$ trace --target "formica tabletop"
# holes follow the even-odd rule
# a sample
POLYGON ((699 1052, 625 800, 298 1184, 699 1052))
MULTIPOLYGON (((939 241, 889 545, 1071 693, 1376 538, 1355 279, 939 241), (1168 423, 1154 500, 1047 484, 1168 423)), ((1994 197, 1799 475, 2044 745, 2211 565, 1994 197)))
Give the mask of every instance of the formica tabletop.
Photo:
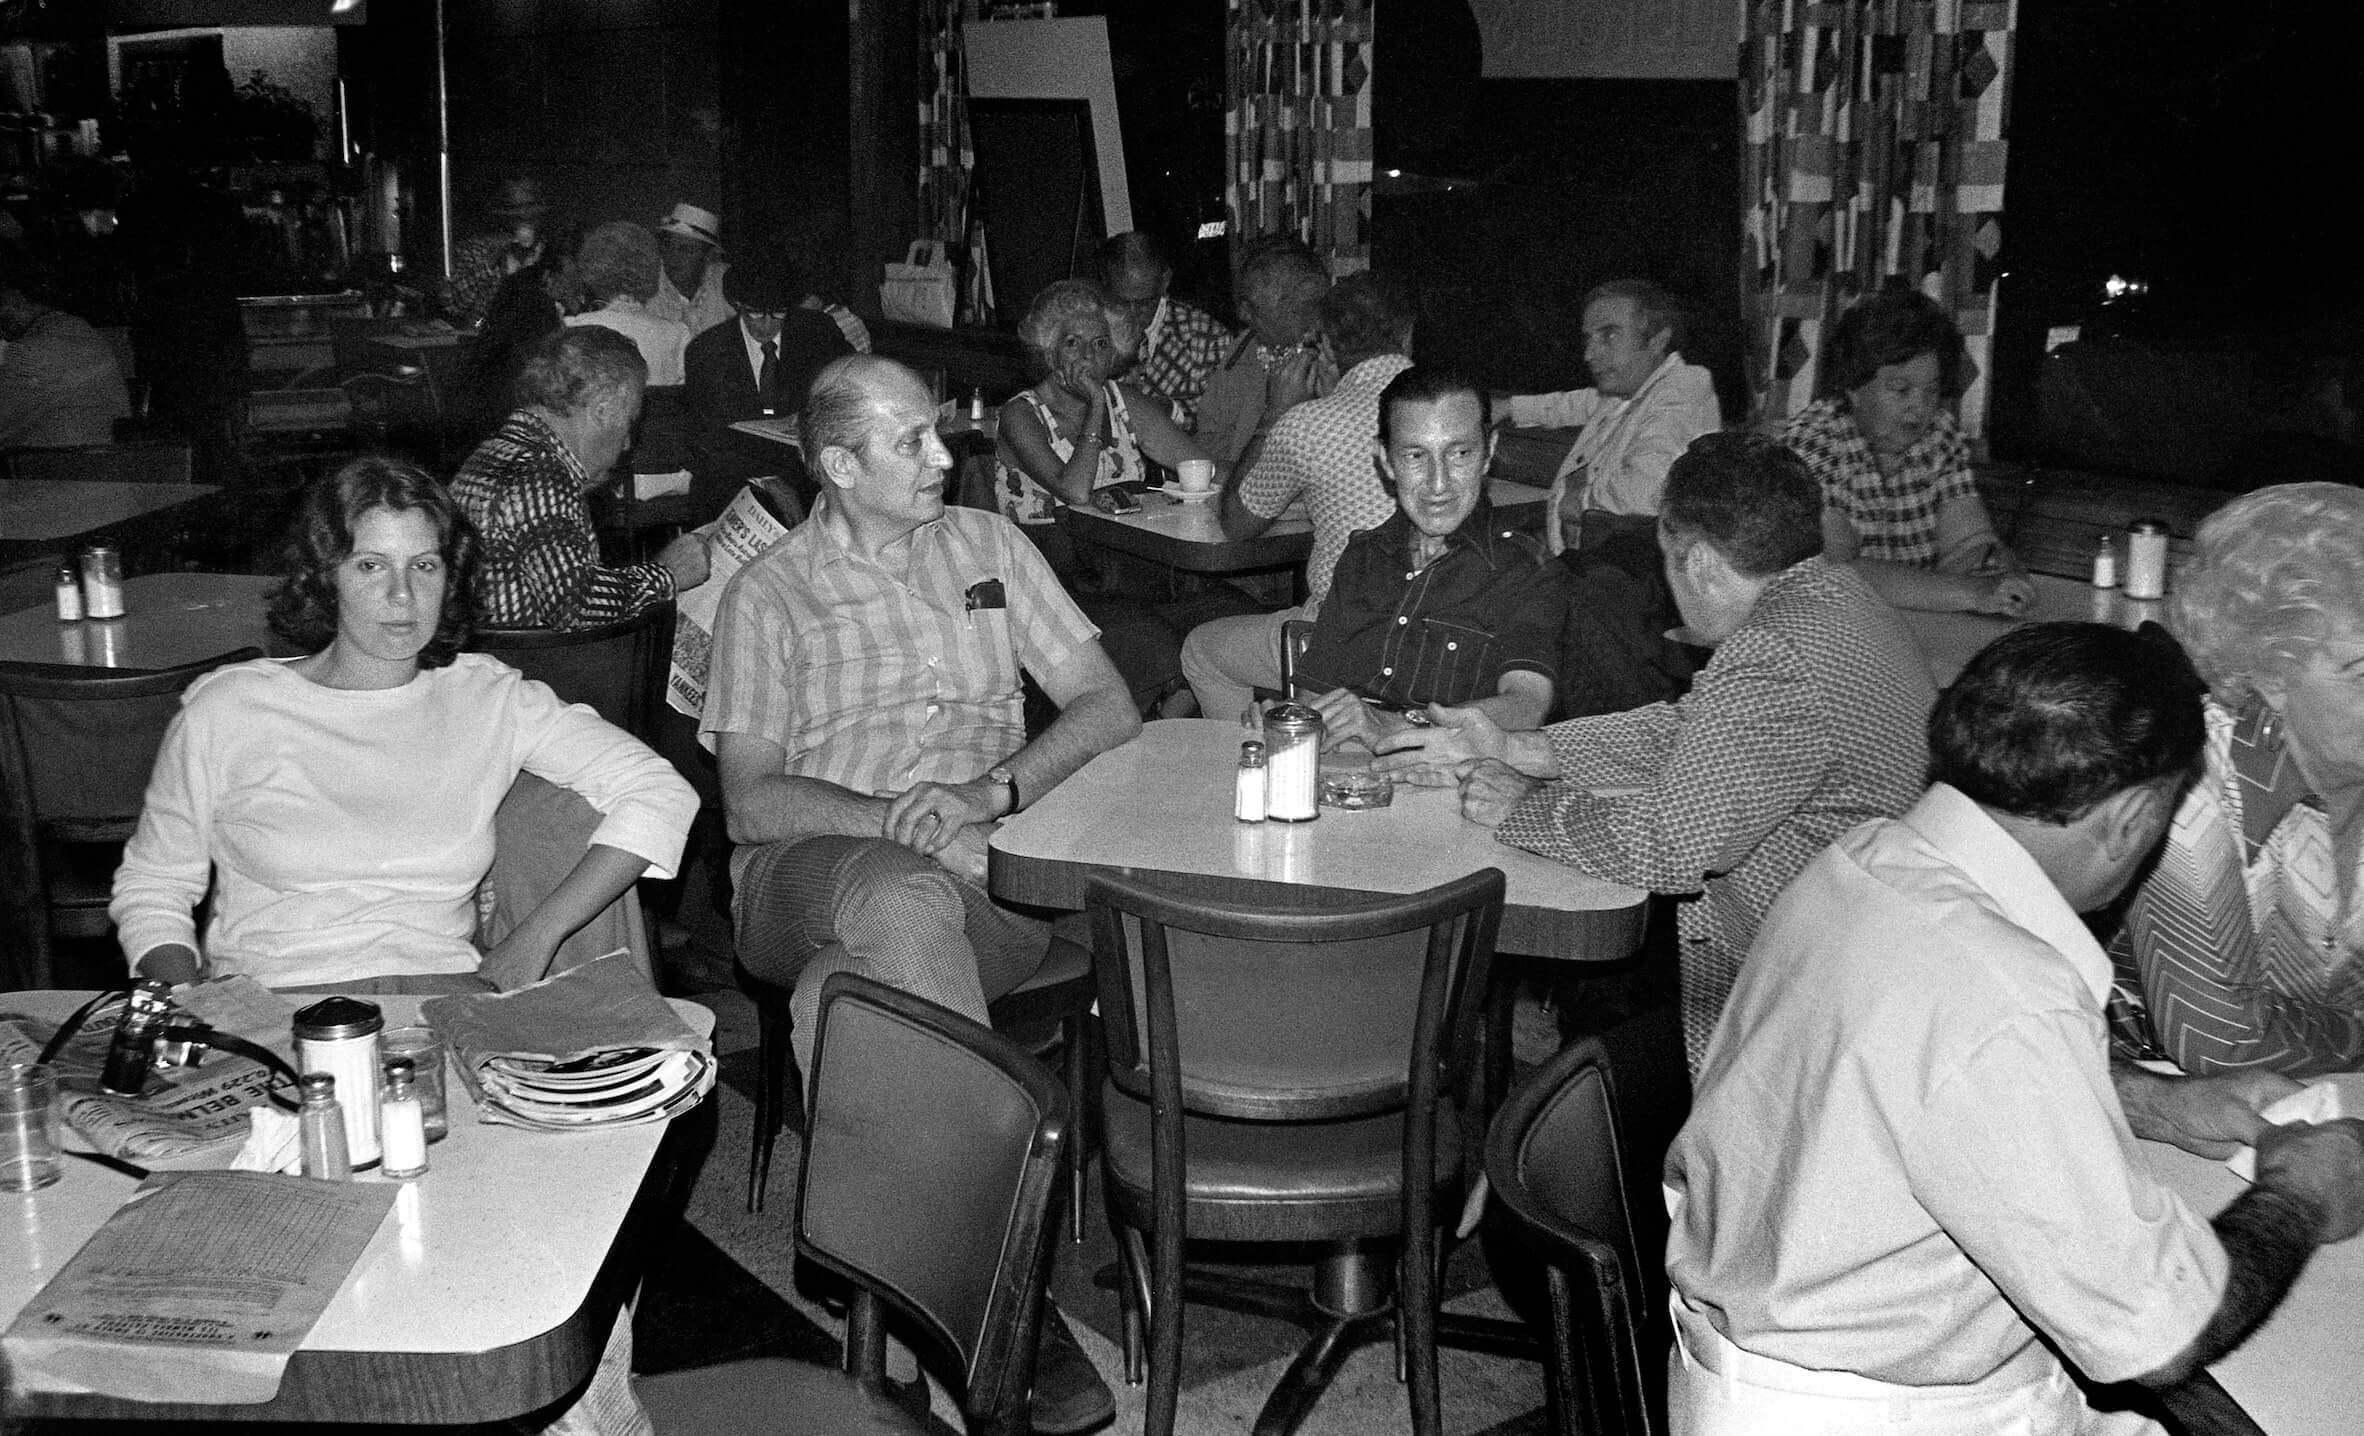
POLYGON ((219 491, 211 485, 101 481, 0 479, 0 537, 13 549, 46 545, 64 546, 72 540, 124 522, 195 502, 219 491))
MULTIPOLYGON (((2355 1238, 2317 1250, 2282 1305, 2241 1347, 2211 1369, 2224 1387, 2264 1429, 2278 1436, 2351 1436, 2364 1429, 2364 1350, 2357 1333, 2358 1311, 2364 1311, 2364 1238, 2355 1238)), ((2204 1217, 2214 1218, 2247 1187, 2220 1162, 2198 1157, 2163 1143, 2143 1141, 2140 1147, 2158 1178, 2204 1217)), ((2329 1077, 2340 1089, 2346 1114, 2364 1113, 2364 1073, 2329 1077)))
POLYGON ((990 842, 989 883, 996 897, 1053 908, 1081 909, 1087 879, 1095 872, 1126 873, 1206 896, 1307 906, 1333 905, 1343 895, 1412 893, 1493 866, 1507 874, 1507 902, 1497 947, 1508 954, 1603 961, 1628 956, 1640 938, 1644 892, 1594 879, 1551 860, 1496 842, 1491 831, 1461 818, 1456 790, 1397 785, 1390 807, 1360 811, 1328 809, 1313 823, 1239 823, 1232 817, 1237 751, 1247 732, 1235 723, 1185 718, 1151 722, 1136 739, 1101 755, 1001 827, 990 842))
POLYGON ((1922 647, 1934 679, 1941 687, 1949 683, 1982 647, 2019 624, 2041 621, 2087 621, 2107 623, 2132 629, 2149 620, 2164 620, 2165 602, 2127 599, 2121 589, 2100 590, 2081 580, 2038 574, 2030 575, 2037 597, 2029 612, 2016 619, 1983 614, 1901 611, 1901 616, 1922 647))
POLYGON ((51 604, 0 616, 0 662, 109 668, 126 671, 157 671, 251 647, 271 651, 274 643, 265 618, 265 597, 277 580, 268 576, 203 573, 164 573, 131 578, 125 582, 125 613, 120 619, 59 621, 51 604))
MULTIPOLYGON (((615 1311, 638 1273, 623 1238, 638 1239, 629 1222, 669 1124, 557 1133, 481 1124, 462 1083, 449 1079, 450 1135, 430 1148, 431 1171, 410 1184, 290 1363, 278 1397, 262 1406, 167 1406, 68 1393, 14 1392, 9 1409, 20 1415, 226 1420, 451 1423, 503 1420, 546 1405, 579 1385, 599 1355, 615 1311)), ((0 1195, 0 1327, 4 1327, 133 1191, 135 1178, 69 1157, 61 1181, 38 1192, 0 1195)), ((60 1020, 90 994, 43 991, 0 994, 0 1009, 60 1020)), ((419 997, 375 997, 391 1027, 415 1021, 419 997)), ((700 1031, 711 1031, 711 1011, 678 1000, 673 1006, 700 1031)))

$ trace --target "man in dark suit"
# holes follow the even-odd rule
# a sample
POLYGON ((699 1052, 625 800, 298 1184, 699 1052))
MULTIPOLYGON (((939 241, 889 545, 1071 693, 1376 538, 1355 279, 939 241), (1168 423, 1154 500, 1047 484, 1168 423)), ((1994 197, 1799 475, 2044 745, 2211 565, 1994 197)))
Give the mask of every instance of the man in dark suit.
POLYGON ((766 245, 736 256, 724 278, 724 293, 735 314, 734 321, 714 326, 692 340, 685 357, 685 388, 699 437, 693 489, 701 509, 719 509, 739 483, 767 475, 787 480, 809 507, 813 492, 802 458, 791 445, 733 430, 732 423, 759 418, 790 418, 800 409, 814 375, 833 358, 852 351, 840 329, 822 312, 798 307, 807 288, 792 259, 779 247, 766 245))

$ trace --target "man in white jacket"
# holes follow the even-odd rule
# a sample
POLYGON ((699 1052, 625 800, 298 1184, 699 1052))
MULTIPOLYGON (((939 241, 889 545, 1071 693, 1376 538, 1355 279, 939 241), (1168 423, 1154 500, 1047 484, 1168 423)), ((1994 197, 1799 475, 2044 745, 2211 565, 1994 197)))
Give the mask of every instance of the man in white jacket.
POLYGON ((1679 621, 1659 565, 1655 526, 1668 469, 1696 438, 1721 428, 1720 411, 1708 370, 1680 357, 1682 307, 1668 292, 1645 280, 1620 279, 1600 285, 1587 296, 1582 315, 1585 359, 1594 384, 1585 389, 1498 398, 1496 410, 1517 426, 1583 428, 1555 477, 1546 513, 1546 542, 1573 574, 1580 600, 1571 604, 1562 647, 1562 715, 1573 716, 1619 711, 1680 696, 1697 661, 1662 635, 1679 621))

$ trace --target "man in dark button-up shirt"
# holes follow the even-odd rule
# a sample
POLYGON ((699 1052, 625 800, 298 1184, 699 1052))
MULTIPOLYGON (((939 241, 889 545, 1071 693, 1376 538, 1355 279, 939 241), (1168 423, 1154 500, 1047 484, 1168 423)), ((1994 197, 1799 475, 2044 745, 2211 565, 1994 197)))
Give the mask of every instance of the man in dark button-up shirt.
POLYGON ((1332 744, 1358 739, 1370 745, 1409 722, 1402 714, 1433 703, 1478 707, 1505 730, 1533 729, 1541 722, 1552 700, 1563 576, 1538 540, 1496 524, 1484 493, 1492 446, 1486 394, 1472 382, 1434 366, 1414 366, 1395 377, 1382 392, 1374 453, 1380 474, 1396 500, 1398 511, 1378 527, 1353 534, 1337 564, 1329 593, 1297 670, 1298 687, 1314 692, 1332 744))

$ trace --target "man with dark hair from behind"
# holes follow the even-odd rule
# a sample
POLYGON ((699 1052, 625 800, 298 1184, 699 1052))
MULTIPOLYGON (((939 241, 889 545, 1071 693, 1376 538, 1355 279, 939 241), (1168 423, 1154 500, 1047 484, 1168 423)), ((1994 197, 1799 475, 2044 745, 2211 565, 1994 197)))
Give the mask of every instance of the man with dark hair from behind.
POLYGON ((709 565, 703 536, 685 533, 667 544, 654 561, 617 567, 602 565, 585 495, 603 482, 629 447, 645 390, 646 364, 631 339, 603 326, 555 329, 532 348, 516 383, 516 410, 463 463, 452 483, 452 495, 483 541, 475 588, 481 621, 489 625, 562 629, 588 628, 629 617, 705 581, 709 565))
POLYGON ((1685 623, 1715 653, 1685 697, 1614 713, 1571 719, 1532 733, 1507 733, 1474 708, 1432 709, 1442 726, 1387 737, 1380 767, 1416 770, 1459 764, 1464 816, 1493 828, 1499 840, 1554 858, 1595 877, 1674 895, 1705 894, 1679 908, 1682 1026, 1694 1069, 1762 916, 1786 884, 1836 836, 1864 819, 1902 812, 1924 785, 1924 719, 1934 695, 1920 651, 1895 615, 1853 572, 1821 559, 1820 493, 1791 452, 1762 436, 1719 433, 1699 438, 1671 468, 1657 525, 1666 573, 1685 623))
POLYGON ((1674 1427, 1704 1436, 1820 1430, 1884 1407, 1894 1428, 1950 1432, 2157 1430, 2135 1413, 2091 1410, 2063 1360, 2090 1382, 2174 1387, 2230 1351, 2272 1311, 2317 1244, 2344 1239, 2364 1224, 2364 1123, 2268 1126, 2257 1113, 2297 1085, 2269 1072, 2186 1079, 2110 1063, 2102 1014, 2112 967, 2077 915, 2113 902, 2155 848, 2201 753, 2200 682, 2173 646, 2099 624, 2039 624, 2008 634, 1977 655, 1930 717, 1931 787, 1906 814, 1850 831, 1805 870, 1768 915, 1713 1038, 1691 1115, 1666 1163, 1673 1218, 1667 1257, 1678 1345, 1669 1362, 1674 1427), (2137 1134, 2215 1158, 2254 1142, 2258 1183, 2209 1223, 2155 1181, 2132 1146, 2137 1134))

